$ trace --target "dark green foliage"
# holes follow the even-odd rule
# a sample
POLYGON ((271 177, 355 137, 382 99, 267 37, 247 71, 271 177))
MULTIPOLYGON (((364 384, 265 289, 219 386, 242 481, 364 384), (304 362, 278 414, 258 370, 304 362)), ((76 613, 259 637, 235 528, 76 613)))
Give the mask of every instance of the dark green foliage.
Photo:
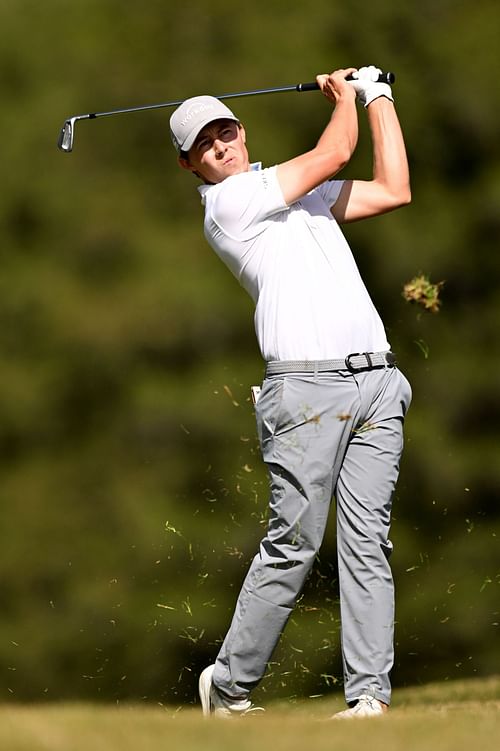
MULTIPOLYGON (((213 93, 298 83, 335 67, 375 62, 399 75, 394 89, 411 160, 413 204, 404 210, 346 228, 346 232, 415 394, 407 425, 407 445, 395 505, 393 563, 398 586, 398 636, 396 685, 498 671, 499 587, 499 307, 498 302, 500 169, 498 129, 497 36, 500 18, 497 0, 352 3, 315 2, 309 7, 282 2, 244 4, 110 0, 19 0, 0 3, 0 55, 2 174, 0 213, 0 468, 1 472, 0 647, 1 699, 24 700, 90 698, 182 702, 194 699, 197 671, 212 658, 227 626, 238 589, 265 524, 267 484, 256 444, 249 386, 261 379, 262 367, 253 332, 251 302, 204 242, 195 180, 177 167, 168 136, 168 112, 134 114, 77 124, 74 154, 64 155, 55 148, 59 128, 68 115, 213 93), (420 273, 445 282, 436 316, 403 301, 402 286, 420 273)), ((321 694, 341 684, 333 518, 324 549, 261 690, 290 695, 321 694)), ((252 156, 270 165, 312 146, 330 110, 318 93, 251 98, 234 104, 246 126, 252 156)), ((363 123, 359 149, 345 176, 366 177, 371 170, 369 140, 363 123)))

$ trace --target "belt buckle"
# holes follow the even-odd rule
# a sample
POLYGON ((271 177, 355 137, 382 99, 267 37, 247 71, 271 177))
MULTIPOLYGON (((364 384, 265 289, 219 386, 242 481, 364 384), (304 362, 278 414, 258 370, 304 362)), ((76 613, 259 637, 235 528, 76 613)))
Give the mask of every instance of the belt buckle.
POLYGON ((345 363, 346 367, 350 372, 354 373, 362 371, 362 370, 371 369, 375 367, 395 367, 396 363, 396 357, 393 352, 390 351, 385 353, 384 357, 385 361, 385 365, 374 365, 371 355, 374 354, 369 352, 357 353, 350 353, 345 359, 345 363), (355 357, 366 357, 366 364, 356 367, 351 362, 351 358, 355 357))
POLYGON ((370 353, 366 352, 363 353, 357 352, 348 355, 345 359, 345 363, 346 367, 349 371, 353 373, 358 372, 364 369, 368 369, 372 367, 372 360, 370 356, 370 353), (353 366, 351 362, 351 358, 359 357, 363 355, 366 359, 366 364, 359 367, 353 366))
POLYGON ((396 355, 391 351, 390 351, 385 354, 386 365, 389 367, 395 367, 396 365, 396 355))

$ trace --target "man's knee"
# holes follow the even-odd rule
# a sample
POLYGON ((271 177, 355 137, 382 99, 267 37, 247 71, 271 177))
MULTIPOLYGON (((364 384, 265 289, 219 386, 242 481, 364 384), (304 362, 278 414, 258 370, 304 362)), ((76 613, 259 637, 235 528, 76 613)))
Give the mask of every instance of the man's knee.
POLYGON ((284 571, 296 569, 303 569, 307 573, 312 566, 321 545, 321 541, 317 539, 312 539, 299 534, 289 535, 265 537, 261 544, 261 551, 264 551, 263 561, 284 571))

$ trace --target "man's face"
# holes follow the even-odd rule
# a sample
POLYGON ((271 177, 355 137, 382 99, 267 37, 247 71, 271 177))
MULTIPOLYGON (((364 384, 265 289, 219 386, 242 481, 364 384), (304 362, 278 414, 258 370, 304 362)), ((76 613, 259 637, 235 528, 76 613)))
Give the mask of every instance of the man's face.
POLYGON ((216 120, 203 128, 189 152, 188 159, 179 158, 181 166, 195 173, 207 183, 214 184, 219 183, 228 177, 249 170, 249 160, 245 142, 245 129, 232 120, 216 120))

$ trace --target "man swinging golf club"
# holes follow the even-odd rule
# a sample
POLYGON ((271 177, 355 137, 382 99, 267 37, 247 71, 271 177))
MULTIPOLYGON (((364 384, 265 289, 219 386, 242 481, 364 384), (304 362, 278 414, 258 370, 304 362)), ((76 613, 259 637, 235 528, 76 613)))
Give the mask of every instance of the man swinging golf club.
POLYGON ((205 209, 204 232, 212 247, 254 299, 256 334, 267 370, 255 411, 263 459, 269 471, 271 492, 268 528, 241 589, 230 627, 215 662, 200 675, 199 690, 204 715, 233 718, 255 711, 249 694, 259 683, 321 545, 332 497, 336 496, 337 541, 342 630, 341 641, 347 709, 333 717, 352 718, 382 715, 390 705, 390 672, 393 662, 394 590, 389 563, 391 500, 397 479, 403 443, 403 421, 411 399, 411 389, 404 375, 398 370, 380 318, 365 287, 339 225, 390 211, 410 202, 409 172, 403 139, 389 84, 377 81, 381 70, 372 66, 359 69, 349 68, 316 77, 322 92, 335 108, 315 147, 283 163, 265 169, 249 161, 244 127, 222 102, 206 95, 189 99, 176 109, 169 122, 180 165, 198 176, 204 184, 199 187, 205 209), (366 108, 373 146, 373 174, 371 180, 331 180, 351 159, 358 140, 357 99, 366 108))

